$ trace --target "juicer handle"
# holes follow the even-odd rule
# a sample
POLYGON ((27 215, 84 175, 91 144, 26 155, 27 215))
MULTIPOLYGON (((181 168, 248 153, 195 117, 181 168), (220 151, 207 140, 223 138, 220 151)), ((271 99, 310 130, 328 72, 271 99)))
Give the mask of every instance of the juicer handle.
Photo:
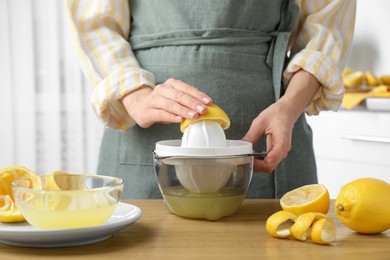
POLYGON ((254 159, 260 160, 264 160, 265 156, 266 158, 267 152, 253 152, 252 154, 248 154, 248 156, 254 156, 254 159))

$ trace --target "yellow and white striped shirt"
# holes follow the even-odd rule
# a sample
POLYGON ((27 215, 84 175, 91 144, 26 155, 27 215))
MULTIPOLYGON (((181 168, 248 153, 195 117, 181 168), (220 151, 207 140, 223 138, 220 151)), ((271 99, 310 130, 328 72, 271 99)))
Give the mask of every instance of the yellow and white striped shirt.
MULTIPOLYGON (((93 94, 93 107, 97 115, 105 125, 111 128, 124 130, 136 124, 119 101, 123 96, 143 85, 154 87, 155 83, 153 74, 141 68, 137 61, 127 40, 130 33, 130 12, 128 0, 67 0, 66 10, 72 36, 75 43, 82 67, 87 77, 95 87, 93 94)), ((303 69, 314 75, 322 85, 320 89, 306 109, 307 114, 312 115, 324 110, 338 110, 343 98, 344 88, 341 77, 341 73, 347 61, 353 36, 356 10, 356 0, 294 0, 300 8, 299 22, 290 40, 291 60, 284 72, 284 76, 287 81, 295 71, 303 69)))

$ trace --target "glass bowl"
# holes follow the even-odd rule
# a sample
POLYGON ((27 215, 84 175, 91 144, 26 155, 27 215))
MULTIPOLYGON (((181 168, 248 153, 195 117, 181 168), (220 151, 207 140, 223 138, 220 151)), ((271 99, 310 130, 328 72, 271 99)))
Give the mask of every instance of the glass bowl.
POLYGON ((16 205, 24 217, 32 226, 43 229, 80 228, 100 225, 110 218, 122 196, 123 190, 123 180, 119 178, 99 175, 69 174, 58 174, 54 176, 50 175, 38 176, 41 180, 43 188, 39 189, 29 188, 29 184, 23 179, 12 182, 12 190, 16 205))
POLYGON ((253 174, 253 156, 246 154, 238 155, 208 156, 159 156, 158 151, 154 153, 154 168, 157 178, 159 187, 163 196, 167 208, 170 212, 182 217, 212 220, 217 220, 234 214, 239 208, 248 190, 253 174))

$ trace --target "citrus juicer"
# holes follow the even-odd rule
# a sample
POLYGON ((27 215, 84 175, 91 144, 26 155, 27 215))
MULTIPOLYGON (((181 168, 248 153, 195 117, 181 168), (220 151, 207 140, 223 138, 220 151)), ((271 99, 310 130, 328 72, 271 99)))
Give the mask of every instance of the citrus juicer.
POLYGON ((239 140, 227 140, 221 123, 216 120, 199 120, 191 123, 184 129, 182 139, 160 141, 156 143, 154 154, 154 166, 159 186, 165 200, 168 210, 177 215, 193 218, 203 218, 214 220, 233 214, 239 207, 248 189, 253 173, 253 158, 261 159, 265 158, 265 153, 254 153, 252 143, 239 140))

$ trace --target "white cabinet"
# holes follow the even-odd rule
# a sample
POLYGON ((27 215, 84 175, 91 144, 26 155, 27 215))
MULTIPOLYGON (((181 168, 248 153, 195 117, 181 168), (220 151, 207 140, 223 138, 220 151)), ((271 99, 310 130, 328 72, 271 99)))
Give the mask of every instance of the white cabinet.
POLYGON ((374 112, 365 110, 349 111, 342 111, 336 112, 321 112, 319 116, 308 116, 307 120, 313 131, 314 146, 317 162, 319 183, 323 184, 328 188, 331 198, 336 198, 342 186, 347 183, 355 179, 365 177, 372 177, 384 180, 390 183, 390 112, 374 112))

